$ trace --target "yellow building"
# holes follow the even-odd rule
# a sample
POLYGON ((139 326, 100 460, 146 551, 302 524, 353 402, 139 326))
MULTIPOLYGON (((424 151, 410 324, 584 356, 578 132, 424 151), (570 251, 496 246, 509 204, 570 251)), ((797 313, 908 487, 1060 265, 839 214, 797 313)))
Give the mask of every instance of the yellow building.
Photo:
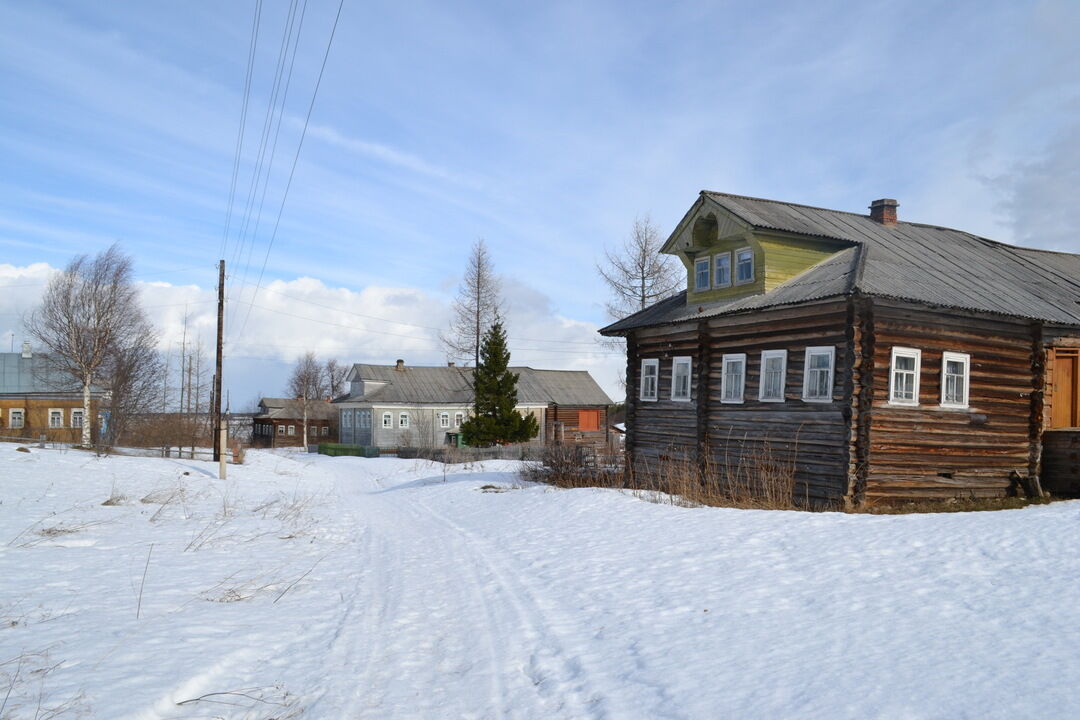
MULTIPOLYGON (((18 439, 37 440, 44 436, 50 441, 77 443, 81 441, 82 426, 85 421, 81 386, 78 380, 54 368, 45 355, 32 353, 29 343, 24 343, 22 352, 0 353, 0 439, 18 439)), ((96 438, 100 423, 99 409, 105 393, 99 387, 93 387, 91 397, 92 438, 96 438)))

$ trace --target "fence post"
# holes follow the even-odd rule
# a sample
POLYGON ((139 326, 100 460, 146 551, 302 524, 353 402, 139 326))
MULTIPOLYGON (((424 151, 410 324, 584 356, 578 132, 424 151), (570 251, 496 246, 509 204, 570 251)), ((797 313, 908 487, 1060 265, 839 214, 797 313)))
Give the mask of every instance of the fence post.
POLYGON ((42 449, 46 448, 45 447, 46 439, 46 434, 42 433, 39 437, 39 442, 38 447, 42 449))

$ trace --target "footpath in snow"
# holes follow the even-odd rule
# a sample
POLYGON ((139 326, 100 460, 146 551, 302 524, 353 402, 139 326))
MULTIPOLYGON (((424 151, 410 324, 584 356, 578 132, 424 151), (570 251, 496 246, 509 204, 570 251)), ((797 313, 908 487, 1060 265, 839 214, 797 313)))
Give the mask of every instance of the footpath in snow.
POLYGON ((414 460, 340 458, 254 451, 221 482, 212 463, 31 449, 0 443, 0 718, 70 717, 113 718, 859 718, 1080 718, 1080 501, 994 513, 874 516, 673 507, 610 491, 523 486, 511 461, 454 467, 414 460))

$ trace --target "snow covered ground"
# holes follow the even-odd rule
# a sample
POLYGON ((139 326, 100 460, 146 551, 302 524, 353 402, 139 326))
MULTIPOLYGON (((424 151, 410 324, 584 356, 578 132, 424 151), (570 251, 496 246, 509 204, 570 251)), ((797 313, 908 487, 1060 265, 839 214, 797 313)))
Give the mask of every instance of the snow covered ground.
POLYGON ((68 717, 123 718, 1080 718, 1080 501, 998 513, 866 516, 672 507, 612 491, 520 487, 510 461, 444 468, 424 461, 320 457, 255 451, 221 483, 211 463, 93 455, 0 446, 0 718, 68 717))

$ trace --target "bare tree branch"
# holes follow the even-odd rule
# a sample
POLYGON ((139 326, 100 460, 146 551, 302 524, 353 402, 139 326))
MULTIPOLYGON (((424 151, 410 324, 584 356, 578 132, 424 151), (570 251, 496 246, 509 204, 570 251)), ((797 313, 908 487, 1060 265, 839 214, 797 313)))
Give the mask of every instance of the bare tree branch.
POLYGON ((479 363, 480 348, 484 334, 494 323, 502 310, 501 288, 483 238, 479 239, 473 246, 458 294, 453 304, 451 321, 448 333, 440 333, 440 337, 449 357, 466 361, 471 359, 476 367, 479 363))
POLYGON ((327 376, 317 360, 314 352, 309 351, 300 358, 294 368, 288 383, 288 390, 290 394, 301 402, 303 417, 303 430, 304 446, 306 447, 309 441, 308 425, 310 410, 314 402, 325 399, 328 392, 327 376))

